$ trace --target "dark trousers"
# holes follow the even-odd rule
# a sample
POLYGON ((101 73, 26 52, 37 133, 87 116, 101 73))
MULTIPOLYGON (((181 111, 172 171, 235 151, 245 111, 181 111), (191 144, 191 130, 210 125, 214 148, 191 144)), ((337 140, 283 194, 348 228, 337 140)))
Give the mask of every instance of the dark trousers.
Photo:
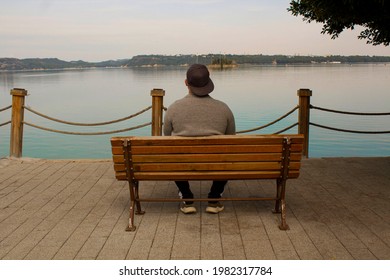
MULTIPOLYGON (((220 198, 222 193, 224 192, 224 188, 227 182, 228 181, 213 181, 213 183, 208 194, 208 198, 220 198)), ((176 184, 180 192, 181 192, 182 198, 193 198, 194 196, 190 188, 189 182, 187 181, 175 181, 176 184)))

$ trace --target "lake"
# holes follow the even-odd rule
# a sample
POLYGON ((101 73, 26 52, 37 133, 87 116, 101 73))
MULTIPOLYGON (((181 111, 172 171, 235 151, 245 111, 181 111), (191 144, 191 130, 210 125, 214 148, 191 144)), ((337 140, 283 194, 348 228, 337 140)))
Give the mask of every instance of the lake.
MULTIPOLYGON (((222 100, 230 106, 235 116, 238 131, 257 127, 268 123, 285 114, 298 104, 297 89, 308 88, 312 90, 311 105, 339 110, 359 112, 390 112, 390 65, 382 64, 315 64, 298 66, 241 66, 237 68, 224 70, 211 70, 211 76, 215 85, 214 98, 222 100)), ((15 88, 23 88, 27 90, 26 105, 37 111, 55 118, 75 122, 92 123, 117 119, 133 114, 151 105, 150 91, 154 88, 161 88, 165 90, 164 105, 168 106, 175 100, 188 93, 184 83, 186 67, 162 67, 155 68, 88 69, 78 70, 7 72, 0 72, 0 109, 11 104, 10 89, 15 88)), ((72 158, 111 158, 109 140, 111 136, 128 135, 150 135, 150 127, 114 135, 84 136, 66 135, 43 131, 32 127, 25 126, 23 152, 24 157, 59 159, 72 158)), ((390 156, 390 134, 356 134, 332 131, 310 126, 310 157, 390 156)), ((370 131, 390 131, 390 116, 354 116, 328 113, 311 109, 311 122, 344 129, 370 131)), ((38 125, 59 130, 100 132, 126 128, 149 122, 151 114, 150 110, 134 119, 113 125, 100 127, 77 127, 52 122, 25 111, 25 120, 38 125)), ((264 134, 276 132, 292 124, 297 122, 297 111, 284 120, 268 128, 254 133, 264 134)), ((9 156, 9 137, 10 125, 0 127, 0 157, 9 156)), ((11 110, 0 112, 0 124, 10 120, 11 110)), ((293 128, 285 133, 296 133, 298 128, 293 128)))

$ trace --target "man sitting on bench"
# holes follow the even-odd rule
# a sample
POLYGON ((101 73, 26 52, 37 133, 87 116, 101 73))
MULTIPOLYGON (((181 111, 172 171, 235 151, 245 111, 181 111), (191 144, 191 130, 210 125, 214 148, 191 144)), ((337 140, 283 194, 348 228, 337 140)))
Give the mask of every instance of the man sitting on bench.
MULTIPOLYGON (((235 122, 233 114, 229 107, 223 102, 208 96, 214 89, 214 85, 210 77, 209 71, 206 66, 199 64, 194 64, 187 71, 185 83, 188 88, 188 93, 185 97, 174 102, 168 109, 165 114, 164 121, 164 135, 185 136, 233 135, 236 133, 235 122)), ((220 181, 214 180, 207 198, 220 198, 223 192, 227 181, 220 181)), ((188 181, 175 181, 179 191, 179 195, 184 199, 190 199, 194 198, 188 181)), ((209 201, 206 212, 215 214, 223 211, 224 207, 220 202, 214 201, 209 201)), ((196 211, 192 201, 184 201, 180 208, 182 212, 186 214, 195 213, 196 211)))

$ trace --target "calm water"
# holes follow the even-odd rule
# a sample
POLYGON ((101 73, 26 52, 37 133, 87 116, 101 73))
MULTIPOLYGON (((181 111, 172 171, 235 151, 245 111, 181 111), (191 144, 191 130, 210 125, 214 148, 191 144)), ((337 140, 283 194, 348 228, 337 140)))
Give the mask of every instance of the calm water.
MULTIPOLYGON (((266 124, 284 114, 297 105, 298 101, 296 91, 301 88, 309 88, 314 92, 310 102, 316 106, 341 110, 364 112, 390 112, 390 65, 321 65, 299 66, 267 66, 245 67, 222 71, 212 71, 211 75, 216 87, 212 97, 225 101, 232 109, 236 117, 237 129, 242 130, 266 124)), ((151 105, 150 91, 154 88, 163 88, 167 92, 163 102, 167 106, 187 93, 184 83, 186 68, 143 68, 141 69, 102 69, 0 73, 0 109, 11 104, 10 89, 15 88, 26 88, 29 94, 26 100, 26 105, 45 114, 60 119, 77 122, 96 122, 112 120, 133 114, 151 105)), ((114 135, 92 136, 82 136, 66 135, 43 131, 30 127, 25 127, 23 153, 23 157, 50 158, 107 158, 111 156, 109 138, 114 135)), ((310 157, 361 156, 390 156, 390 134, 370 135, 335 132, 311 126, 310 131, 310 157)), ((365 117, 334 114, 311 110, 311 122, 342 128, 358 130, 390 131, 390 116, 374 117, 365 117)), ((110 126, 82 128, 55 123, 26 112, 24 120, 38 125, 66 131, 108 131, 130 127, 150 121, 150 111, 134 119, 110 126)), ((9 156, 9 137, 10 125, 0 127, 0 157, 9 156)), ((273 133, 297 122, 297 111, 291 116, 279 123, 256 133, 273 133)), ((150 127, 115 135, 149 135, 150 127)), ((10 110, 0 113, 0 123, 10 120, 10 110)), ((298 130, 294 128, 287 132, 294 133, 298 130)))

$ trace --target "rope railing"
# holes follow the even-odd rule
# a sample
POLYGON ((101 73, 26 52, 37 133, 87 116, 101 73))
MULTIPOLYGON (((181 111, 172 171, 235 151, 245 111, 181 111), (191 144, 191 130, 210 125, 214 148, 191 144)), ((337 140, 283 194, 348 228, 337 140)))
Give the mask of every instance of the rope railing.
POLYGON ((132 127, 119 130, 108 131, 100 132, 74 132, 57 130, 43 127, 33 124, 24 121, 23 124, 42 130, 50 132, 59 133, 61 134, 76 135, 90 136, 103 135, 112 134, 130 131, 148 126, 152 124, 151 122, 132 127))
MULTIPOLYGON (((383 113, 376 113, 356 112, 352 112, 337 110, 319 107, 311 105, 310 104, 310 109, 314 109, 327 112, 334 113, 351 115, 368 116, 386 116, 390 115, 390 113, 385 112, 383 113)), ((352 133, 363 134, 389 134, 390 132, 390 131, 369 131, 353 130, 338 128, 323 125, 311 122, 309 122, 310 125, 321 128, 340 132, 352 133)))
POLYGON ((85 123, 71 122, 58 119, 48 116, 37 111, 32 109, 32 108, 25 106, 23 106, 26 110, 39 116, 55 122, 61 123, 69 125, 80 126, 100 126, 112 124, 124 121, 133 118, 146 112, 152 108, 152 106, 150 106, 136 113, 123 118, 113 120, 104 122, 94 123, 85 123))
POLYGON ((165 91, 161 89, 154 89, 151 91, 152 101, 152 105, 143 109, 138 112, 125 117, 108 121, 91 123, 78 122, 74 122, 60 119, 49 116, 30 107, 24 105, 28 90, 17 88, 11 90, 12 100, 12 105, 0 110, 3 111, 12 108, 12 120, 1 125, 5 125, 11 123, 10 144, 10 157, 22 157, 23 137, 23 126, 27 126, 46 131, 61 134, 89 136, 115 134, 129 131, 151 126, 151 135, 161 135, 163 105, 163 96, 165 95, 165 91), (107 131, 79 131, 69 131, 50 128, 39 125, 26 121, 24 117, 24 112, 28 111, 33 114, 51 121, 63 124, 84 127, 101 126, 114 124, 128 120, 141 115, 150 110, 152 111, 152 120, 145 123, 126 128, 107 131))
MULTIPOLYGON (((251 132, 260 130, 268 127, 282 120, 287 117, 293 113, 298 109, 299 109, 299 107, 298 105, 284 115, 273 121, 265 125, 250 129, 246 130, 238 131, 237 134, 239 134, 251 132)), ((278 134, 288 130, 297 125, 298 124, 295 124, 279 132, 274 133, 277 134, 278 134)))
MULTIPOLYGON (((9 121, 0 124, 0 127, 11 124, 10 143, 10 156, 18 157, 22 157, 23 135, 23 125, 50 132, 71 135, 84 135, 88 136, 113 134, 125 132, 145 127, 151 125, 152 128, 151 135, 162 135, 163 117, 163 113, 166 109, 163 104, 163 98, 165 91, 161 89, 154 89, 151 91, 152 101, 152 105, 138 112, 125 117, 108 121, 92 123, 73 122, 51 117, 29 107, 24 105, 24 99, 27 95, 27 91, 23 89, 14 89, 10 91, 13 98, 12 106, 0 108, 0 113, 12 108, 12 114, 13 118, 9 121), (68 131, 49 128, 34 124, 24 120, 24 111, 26 110, 40 117, 56 122, 67 125, 82 126, 80 127, 100 126, 118 123, 138 116, 150 110, 152 111, 152 121, 127 128, 108 131, 94 132, 88 131, 84 132, 80 131, 68 131)), ((282 116, 267 124, 250 129, 242 130, 238 131, 237 134, 247 133, 261 130, 277 123, 286 118, 298 110, 298 121, 289 126, 272 134, 280 134, 297 126, 298 128, 298 133, 304 135, 304 156, 308 157, 309 137, 309 127, 314 126, 327 129, 344 132, 368 134, 379 134, 390 133, 390 131, 362 131, 345 129, 332 127, 310 122, 310 111, 313 109, 334 113, 371 116, 388 116, 390 113, 369 113, 349 112, 324 108, 311 105, 310 102, 311 90, 307 89, 299 89, 297 93, 299 97, 299 104, 282 116)))
MULTIPOLYGON (((27 106, 23 106, 23 108, 32 113, 49 120, 64 124, 78 126, 100 126, 112 124, 124 121, 133 118, 142 114, 146 112, 152 108, 152 105, 136 113, 123 118, 113 120, 104 122, 94 123, 87 123, 71 122, 58 119, 49 116, 41 113, 27 106)), ((136 126, 128 128, 117 130, 98 132, 75 132, 59 130, 44 127, 24 121, 23 120, 23 124, 32 127, 45 131, 63 134, 74 135, 92 136, 101 135, 114 134, 124 132, 141 128, 148 126, 152 124, 151 122, 146 123, 136 126)))

